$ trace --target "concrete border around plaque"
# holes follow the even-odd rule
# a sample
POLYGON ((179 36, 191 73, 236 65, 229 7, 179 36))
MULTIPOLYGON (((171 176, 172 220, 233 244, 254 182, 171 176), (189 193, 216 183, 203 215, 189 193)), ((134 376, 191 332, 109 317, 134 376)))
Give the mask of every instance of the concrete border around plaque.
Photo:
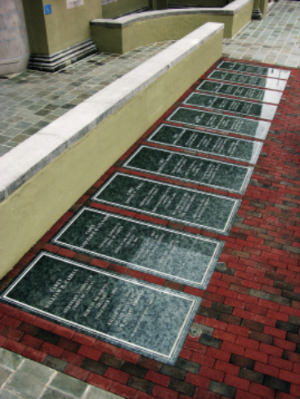
POLYGON ((216 264, 224 246, 224 241, 216 240, 201 236, 164 227, 140 220, 127 217, 117 214, 92 208, 83 207, 69 221, 52 240, 54 244, 113 262, 124 265, 129 268, 200 289, 206 289, 216 264))
POLYGON ((241 73, 215 69, 207 76, 207 80, 208 79, 233 83, 239 83, 239 84, 251 86, 259 88, 275 90, 280 91, 284 91, 285 87, 286 87, 287 81, 278 79, 270 78, 254 75, 245 74, 241 73), (238 79, 234 80, 233 76, 236 76, 238 79))
POLYGON ((175 222, 182 223, 196 227, 200 229, 205 229, 225 235, 229 233, 234 219, 241 203, 240 199, 233 198, 205 192, 189 188, 178 186, 171 184, 120 172, 115 172, 109 179, 93 196, 92 200, 102 203, 111 205, 167 219, 175 222), (165 209, 178 199, 175 196, 177 191, 181 199, 191 193, 191 198, 186 198, 186 203, 183 203, 183 206, 177 210, 177 215, 172 217, 166 212, 152 211, 146 210, 141 207, 127 205, 117 199, 121 198, 127 200, 134 200, 134 195, 141 192, 140 184, 136 187, 123 188, 124 185, 120 184, 113 191, 118 198, 112 198, 112 194, 110 191, 106 196, 106 200, 98 196, 116 180, 122 176, 129 180, 135 180, 138 182, 144 182, 144 184, 149 184, 148 192, 141 198, 142 202, 146 203, 151 201, 155 203, 155 209, 159 207, 162 202, 165 209), (224 205, 216 204, 216 209, 209 209, 209 200, 214 198, 218 201, 223 201, 228 203, 232 203, 232 206, 228 206, 226 217, 223 221, 220 214, 224 205), (157 199, 153 193, 158 191, 158 186, 170 188, 169 198, 165 192, 157 199), (210 219, 205 223, 200 224, 202 214, 205 213, 204 218, 209 219, 209 215, 215 213, 215 220, 210 219), (196 210, 194 213, 191 209, 189 217, 184 217, 190 208, 195 206, 199 207, 200 212, 196 210), (206 198, 206 200, 203 199, 194 205, 197 196, 206 198), (201 214, 197 223, 196 215, 197 213, 201 214), (215 226, 217 222, 221 223, 219 227, 215 226), (209 221, 215 225, 209 225, 209 221), (171 197, 173 201, 168 201, 171 197))
POLYGON ((257 75, 265 77, 273 78, 277 79, 288 80, 290 74, 290 70, 284 70, 273 68, 263 66, 259 66, 245 63, 234 62, 222 60, 216 68, 231 71, 237 72, 241 72, 247 74, 257 75), (225 64, 229 64, 226 68, 225 64))
POLYGON ((281 99, 282 93, 283 92, 279 91, 264 89, 244 86, 226 83, 219 82, 215 82, 208 80, 203 80, 195 89, 195 91, 200 91, 222 95, 226 95, 234 97, 253 100, 261 102, 270 103, 278 105, 281 99), (216 90, 209 90, 202 87, 206 85, 216 86, 216 90), (226 88, 228 89, 233 88, 234 92, 223 90, 225 91, 221 91, 222 88, 226 88), (241 93, 237 93, 240 89, 241 93), (250 95, 246 95, 247 91, 250 95))
MULTIPOLYGON (((154 174, 160 176, 164 176, 175 180, 179 180, 189 182, 200 185, 211 187, 215 189, 237 193, 241 195, 245 193, 252 174, 254 168, 249 166, 244 166, 211 159, 173 151, 149 146, 142 145, 123 163, 122 167, 124 167, 146 173, 154 174), (158 151, 176 155, 183 158, 185 157, 194 159, 195 161, 204 162, 209 162, 212 164, 222 164, 238 168, 239 169, 246 169, 247 171, 242 182, 239 182, 239 189, 229 188, 225 186, 215 185, 211 183, 207 183, 196 179, 183 178, 175 174, 165 174, 160 171, 156 172, 150 169, 137 167, 129 165, 130 161, 141 151, 144 149, 158 151)), ((214 174, 214 172, 211 173, 214 174)))
POLYGON ((1 295, 1 301, 15 306, 20 309, 58 323, 67 327, 126 349, 168 364, 174 364, 180 352, 201 301, 201 298, 146 282, 93 266, 87 265, 76 261, 43 251, 22 271, 4 291, 1 295))
POLYGON ((191 106, 199 108, 208 108, 216 111, 223 112, 227 112, 240 115, 251 116, 260 119, 273 120, 277 110, 277 106, 268 104, 263 104, 256 102, 242 100, 238 99, 234 99, 219 95, 208 94, 204 93, 193 92, 181 103, 191 106), (233 106, 231 110, 230 106, 230 102, 233 106), (207 98, 208 101, 204 101, 206 96, 207 98), (199 103, 196 102, 198 97, 199 103), (203 100, 201 105, 201 99, 203 100), (220 102, 220 104, 216 103, 220 102))
POLYGON ((270 128, 271 124, 270 122, 255 120, 257 119, 244 118, 240 116, 234 116, 216 112, 217 113, 202 110, 179 106, 168 116, 166 120, 170 122, 182 124, 200 128, 204 128, 224 132, 233 133, 233 134, 245 136, 264 140, 266 137, 270 128), (181 110, 191 113, 198 113, 194 123, 186 120, 178 119, 173 120, 171 119, 177 112, 181 112, 181 110), (210 116, 211 119, 216 118, 214 119, 220 118, 215 125, 211 125, 203 123, 201 125, 201 120, 205 115, 210 116), (256 125, 255 130, 252 134, 249 134, 248 131, 241 131, 243 124, 249 124, 256 125), (229 122, 233 121, 232 127, 234 124, 234 119, 237 125, 234 129, 226 128, 229 122), (197 118, 199 118, 199 124, 195 123, 197 118))
POLYGON ((158 144, 192 151, 202 153, 228 158, 250 163, 251 164, 256 164, 257 161, 264 143, 259 141, 251 140, 245 140, 247 139, 233 137, 225 134, 223 135, 215 133, 188 128, 165 124, 163 123, 147 138, 146 142, 154 143, 158 144), (200 147, 197 148, 190 146, 177 145, 178 142, 186 132, 192 132, 199 135, 210 137, 217 137, 226 140, 232 141, 232 143, 239 143, 252 144, 254 149, 252 152, 251 158, 233 156, 225 153, 208 151, 200 147), (166 142, 155 140, 155 135, 159 134, 161 129, 165 128, 163 127, 168 127, 179 131, 179 137, 175 139, 175 143, 166 142))

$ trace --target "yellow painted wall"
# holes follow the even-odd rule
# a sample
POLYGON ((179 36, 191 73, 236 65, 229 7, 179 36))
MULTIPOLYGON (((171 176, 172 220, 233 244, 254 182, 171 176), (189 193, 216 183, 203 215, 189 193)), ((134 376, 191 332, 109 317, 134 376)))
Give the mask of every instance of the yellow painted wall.
POLYGON ((31 53, 42 54, 49 54, 48 42, 46 29, 44 11, 43 6, 43 2, 40 0, 23 0, 24 12, 26 22, 26 26, 29 44, 29 48, 31 53))
MULTIPOLYGON (((130 25, 123 28, 112 28, 104 26, 91 25, 91 33, 92 39, 100 52, 111 52, 123 54, 135 48, 152 43, 168 40, 176 40, 181 38, 201 26, 207 22, 224 22, 224 18, 217 15, 213 17, 209 14, 192 14, 188 15, 169 16, 144 20, 135 22, 130 25)), ((224 31, 224 36, 227 37, 226 33, 228 30, 228 25, 224 31)))
POLYGON ((91 36, 99 51, 107 52, 124 53, 138 47, 152 43, 161 41, 179 39, 201 26, 207 22, 220 22, 225 24, 224 33, 224 38, 231 38, 251 20, 253 4, 250 2, 238 12, 234 15, 215 14, 211 13, 200 14, 170 15, 168 16, 137 21, 123 28, 118 27, 112 28, 105 26, 95 25, 91 25, 91 36))
POLYGON ((253 8, 253 2, 250 2, 237 13, 234 15, 233 19, 231 35, 230 37, 234 37, 239 31, 251 21, 252 12, 253 8))
POLYGON ((260 0, 260 9, 264 17, 266 16, 267 12, 268 4, 268 0, 260 0))
POLYGON ((190 6, 209 7, 223 7, 230 3, 229 2, 228 0, 169 0, 169 4, 175 4, 184 5, 186 4, 190 6))
MULTIPOLYGON (((154 42, 180 38, 207 22, 221 22, 225 23, 224 37, 231 38, 251 19, 248 12, 252 6, 248 5, 234 16, 210 14, 195 14, 165 17, 137 22, 125 28, 120 32, 116 29, 92 26, 90 30, 89 22, 93 19, 102 18, 112 18, 148 5, 149 0, 121 0, 105 5, 102 12, 101 0, 84 0, 84 5, 69 9, 66 6, 66 0, 23 0, 30 48, 30 53, 50 55, 74 45, 91 37, 100 51, 108 51, 122 53, 129 51, 137 47, 154 42), (52 8, 52 14, 45 16, 43 6, 50 3, 52 8)), ((229 0, 191 0, 206 7, 206 1, 212 6, 225 6, 229 0)), ((268 0, 255 0, 265 5, 268 0)))
POLYGON ((103 121, 80 140, 68 149, 39 172, 0 204, 0 218, 1 222, 0 237, 0 278, 4 276, 18 261, 75 202, 171 105, 215 62, 222 56, 222 31, 214 36, 138 94, 121 108, 103 121))
MULTIPOLYGON (((122 15, 147 6, 149 5, 149 1, 147 0, 118 0, 114 2, 109 4, 107 4, 102 6, 102 12, 103 18, 114 18, 118 16, 122 15)), ((96 17, 92 18, 93 19, 96 17)))
POLYGON ((44 54, 50 55, 78 43, 90 38, 90 20, 102 17, 102 5, 101 0, 84 0, 84 5, 68 9, 66 6, 66 0, 23 0, 30 48, 31 53, 44 54), (44 15, 44 4, 51 4, 52 10, 52 14, 48 15, 44 15))
POLYGON ((176 4, 193 6, 210 7, 224 7, 231 2, 228 0, 118 0, 114 2, 102 6, 103 13, 103 18, 114 18, 121 15, 131 12, 140 8, 145 7, 149 5, 151 9, 155 10, 160 9, 164 9, 168 8, 168 4, 176 4))
POLYGON ((168 0, 149 0, 149 5, 152 10, 157 10, 168 9, 168 0))

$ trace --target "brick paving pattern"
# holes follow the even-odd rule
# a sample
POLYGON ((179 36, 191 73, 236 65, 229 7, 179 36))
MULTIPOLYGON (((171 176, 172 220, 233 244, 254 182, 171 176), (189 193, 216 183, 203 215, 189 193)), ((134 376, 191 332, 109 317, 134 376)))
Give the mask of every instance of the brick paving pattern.
MULTIPOLYGON (((286 88, 245 194, 241 196, 231 193, 226 194, 243 199, 229 236, 225 236, 111 207, 93 203, 90 198, 114 171, 123 171, 121 164, 151 133, 196 86, 211 72, 209 70, 164 116, 151 127, 131 149, 93 185, 29 252, 1 282, 2 290, 30 261, 41 249, 96 266, 204 298, 193 323, 194 329, 203 331, 200 335, 188 334, 175 366, 167 365, 120 348, 16 309, 5 304, 0 304, 0 346, 9 350, 102 389, 129 399, 145 399, 149 398, 174 399, 200 398, 219 399, 231 398, 238 399, 295 399, 300 397, 300 267, 299 263, 300 245, 299 212, 300 196, 299 181, 300 69, 293 69, 286 88), (155 223, 227 241, 206 292, 129 269, 123 266, 108 262, 58 247, 49 241, 83 205, 101 208, 155 223)), ((151 176, 153 178, 224 195, 224 192, 197 185, 151 176)), ((147 174, 130 171, 130 173, 147 177, 147 174)))
MULTIPOLYGON (((121 162, 117 162, 55 225, 29 252, 1 282, 0 289, 4 288, 30 261, 42 249, 131 276, 199 296, 203 299, 193 324, 193 332, 188 335, 175 366, 166 365, 84 335, 3 304, 0 305, 0 346, 6 349, 0 349, 0 398, 10 399, 35 397, 40 398, 49 391, 50 396, 64 399, 77 397, 92 399, 94 392, 100 397, 116 394, 125 398, 142 399, 152 398, 173 399, 201 398, 206 399, 293 399, 300 398, 300 242, 299 213, 300 196, 299 181, 300 69, 293 69, 247 190, 243 197, 231 193, 227 195, 243 199, 229 236, 221 236, 157 218, 149 220, 169 227, 224 240, 226 244, 209 285, 205 292, 73 252, 51 245, 50 239, 82 205, 99 207, 90 201, 91 196, 104 181, 116 170, 122 171, 121 162), (43 379, 43 372, 50 377, 41 384, 43 391, 36 390, 35 385, 23 396, 8 383, 20 372, 25 361, 43 379), (76 379, 74 387, 84 383, 85 388, 80 397, 78 392, 68 392, 63 388, 71 377, 76 379), (63 379, 63 384, 50 385, 56 375, 63 379), (106 391, 93 391, 98 388, 106 391)), ((0 156, 38 130, 109 83, 129 70, 123 71, 124 65, 133 57, 133 68, 146 59, 134 60, 144 55, 142 51, 136 55, 132 52, 122 61, 113 55, 95 55, 66 69, 66 73, 46 74, 31 71, 9 80, 1 81, 0 95, 5 101, 5 112, 1 108, 0 156), (106 62, 111 67, 113 62, 119 65, 102 82, 100 72, 106 62), (85 65, 88 80, 77 87, 79 69, 85 65), (49 107, 56 100, 64 102, 49 107)), ((261 61, 291 67, 299 67, 299 3, 279 1, 263 21, 252 21, 236 38, 224 40, 224 55, 239 59, 261 61)), ((123 160, 160 124, 159 120, 122 159, 123 160)), ((126 214, 144 220, 146 215, 126 214)), ((201 190, 225 194, 202 186, 201 190)), ((199 188, 196 186, 176 181, 176 184, 199 188)), ((114 212, 121 212, 116 208, 104 207, 114 212)))

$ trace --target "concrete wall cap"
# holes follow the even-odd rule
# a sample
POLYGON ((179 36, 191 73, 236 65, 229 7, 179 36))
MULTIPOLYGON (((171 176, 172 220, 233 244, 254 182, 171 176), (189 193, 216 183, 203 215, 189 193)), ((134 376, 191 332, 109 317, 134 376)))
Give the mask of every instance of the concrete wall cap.
POLYGON ((61 139, 55 135, 45 135, 39 132, 0 158, 0 201, 2 201, 13 193, 16 189, 22 185, 40 170, 63 152, 66 148, 66 144, 61 139))
POLYGON ((121 29, 126 27, 134 23, 146 20, 178 15, 201 14, 229 15, 234 15, 249 3, 254 1, 252 0, 236 0, 222 8, 203 8, 195 7, 180 9, 174 9, 162 10, 148 11, 141 13, 132 14, 116 19, 95 19, 90 22, 91 25, 98 26, 104 26, 108 28, 117 28, 121 29))
MULTIPOLYGON (((155 11, 133 14, 116 19, 97 19, 91 20, 90 25, 95 26, 103 26, 107 28, 116 29, 122 29, 128 26, 137 22, 165 17, 170 17, 175 16, 195 14, 211 14, 230 15, 234 15, 235 11, 231 9, 211 8, 191 8, 187 9, 179 9, 164 11, 155 11)), ((246 0, 249 1, 254 1, 252 0, 246 0)))
POLYGON ((60 117, 0 158, 0 202, 4 200, 27 181, 67 149, 90 131, 103 120, 116 111, 136 95, 165 73, 171 67, 175 65, 210 38, 223 30, 225 24, 215 23, 207 23, 176 42, 167 48, 81 103, 60 117))
POLYGON ((225 5, 224 10, 229 10, 234 11, 234 13, 238 12, 241 9, 247 5, 249 3, 254 1, 252 0, 235 0, 234 2, 230 3, 226 6, 225 5))

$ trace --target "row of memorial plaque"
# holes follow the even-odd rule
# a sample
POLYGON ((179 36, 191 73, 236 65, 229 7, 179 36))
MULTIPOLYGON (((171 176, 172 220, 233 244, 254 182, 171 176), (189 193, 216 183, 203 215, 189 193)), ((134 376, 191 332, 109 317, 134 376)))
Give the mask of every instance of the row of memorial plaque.
MULTIPOLYGON (((202 299, 193 296, 47 253, 42 251, 25 269, 2 294, 1 300, 20 308, 76 330, 166 363, 174 364, 202 299)), ((242 195, 245 191, 253 170, 252 166, 244 166, 197 156, 197 152, 255 164, 262 147, 262 142, 227 136, 229 133, 261 139, 266 137, 270 126, 269 122, 193 109, 186 106, 207 108, 272 120, 282 93, 270 89, 283 90, 289 75, 288 71, 224 61, 207 78, 256 86, 256 88, 208 80, 202 82, 184 102, 185 106, 180 106, 148 137, 147 142, 176 148, 177 151, 142 145, 123 163, 122 167, 136 171, 192 183, 242 195), (175 123, 220 131, 222 135, 215 133, 171 125, 175 123), (259 103, 228 98, 223 95, 259 101, 259 103), (182 152, 191 150, 194 155, 182 152), (198 91, 216 94, 203 94, 198 91)), ((51 241, 57 245, 123 265, 131 269, 201 289, 206 288, 223 247, 224 242, 89 207, 82 207, 51 241)), ((93 195, 92 201, 134 211, 226 235, 230 230, 241 200, 129 174, 117 172, 93 195)))

